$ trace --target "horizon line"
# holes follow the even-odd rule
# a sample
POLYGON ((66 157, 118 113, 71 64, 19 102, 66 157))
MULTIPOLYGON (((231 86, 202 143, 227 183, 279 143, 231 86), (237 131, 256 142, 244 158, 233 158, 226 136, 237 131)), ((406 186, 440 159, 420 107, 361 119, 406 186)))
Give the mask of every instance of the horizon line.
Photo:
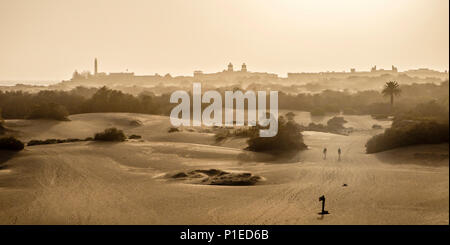
MULTIPOLYGON (((98 72, 107 74, 114 73, 132 73, 136 76, 152 76, 157 74, 161 76, 168 74, 170 74, 173 78, 178 77, 194 77, 193 74, 196 71, 201 71, 205 74, 212 74, 222 72, 227 70, 225 69, 219 71, 205 72, 199 69, 193 71, 187 74, 183 73, 174 74, 170 73, 160 73, 156 72, 152 74, 134 73, 136 72, 125 70, 127 71, 120 71, 98 72)), ((333 73, 346 73, 351 74, 351 67, 350 69, 339 71, 334 70, 312 71, 296 71, 286 72, 284 77, 279 73, 267 71, 247 71, 250 72, 265 73, 276 74, 280 78, 288 78, 288 73, 295 73, 299 74, 303 73, 308 74, 333 73)), ((0 79, 0 82, 21 82, 19 81, 28 82, 59 82, 66 81, 68 78, 62 79, 44 79, 40 78, 38 79, 0 79)), ((449 73, 449 69, 440 70, 440 69, 425 67, 415 67, 413 68, 409 68, 402 70, 397 70, 398 74, 399 73, 416 70, 426 69, 432 71, 443 73, 449 73)), ((355 70, 355 73, 364 72, 371 73, 370 69, 368 70, 355 70)), ((391 71, 393 70, 382 68, 378 69, 378 66, 376 71, 391 71)), ((91 70, 80 70, 79 72, 88 72, 94 74, 91 70)), ((238 72, 241 70, 233 70, 233 72, 238 72)), ((78 71, 78 69, 73 70, 78 71)))

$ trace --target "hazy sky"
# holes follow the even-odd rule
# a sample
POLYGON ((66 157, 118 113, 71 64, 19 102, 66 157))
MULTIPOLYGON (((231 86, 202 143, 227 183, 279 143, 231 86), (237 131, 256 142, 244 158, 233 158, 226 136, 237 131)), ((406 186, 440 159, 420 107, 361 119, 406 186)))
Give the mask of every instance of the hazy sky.
POLYGON ((191 75, 194 70, 209 72, 223 70, 230 61, 238 68, 244 61, 250 71, 269 71, 285 76, 287 72, 347 70, 354 68, 368 71, 373 64, 381 68, 390 68, 393 63, 401 70, 423 67, 441 70, 449 69, 449 0, 321 0, 160 0, 124 1, 102 0, 0 0, 0 80, 54 80, 69 79, 74 70, 93 70, 93 58, 98 57, 100 71, 110 72, 133 71, 137 74, 164 74, 169 72, 173 75, 191 75))

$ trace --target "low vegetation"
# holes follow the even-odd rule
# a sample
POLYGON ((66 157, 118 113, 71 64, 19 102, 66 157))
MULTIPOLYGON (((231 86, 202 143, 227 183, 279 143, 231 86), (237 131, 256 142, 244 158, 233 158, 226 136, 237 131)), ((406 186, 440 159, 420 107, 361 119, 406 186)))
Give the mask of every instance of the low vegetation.
POLYGON ((67 118, 69 114, 66 108, 65 107, 55 103, 43 103, 38 105, 37 105, 32 108, 30 113, 27 118, 30 119, 50 119, 64 121, 69 119, 67 118))
POLYGON ((395 117, 392 126, 383 133, 372 137, 366 144, 366 153, 374 153, 405 146, 421 144, 431 144, 448 143, 449 137, 449 123, 448 119, 449 115, 448 107, 441 106, 434 101, 417 105, 413 110, 395 117))
MULTIPOLYGON (((104 112, 125 112, 151 114, 159 114, 168 115, 171 109, 174 105, 169 102, 170 93, 157 96, 147 92, 136 96, 122 92, 118 90, 113 90, 106 87, 98 88, 90 88, 78 87, 70 91, 45 90, 34 93, 18 91, 0 91, 0 108, 2 108, 2 116, 7 119, 46 118, 44 119, 66 120, 68 115, 83 113, 104 112)), ((133 124, 140 127, 140 121, 136 120, 133 124)))
MULTIPOLYGON (((164 93, 157 95, 152 93, 160 91, 156 88, 142 90, 139 94, 134 95, 105 87, 99 88, 92 88, 78 87, 69 91, 45 90, 34 93, 19 91, 0 91, 0 106, 3 110, 2 115, 5 119, 46 118, 60 120, 66 116, 66 111, 69 115, 82 113, 103 112, 123 112, 168 115, 175 105, 170 103, 170 91, 180 87, 164 87, 164 93)), ((396 99, 394 107, 382 96, 382 92, 373 90, 356 92, 325 90, 318 93, 297 93, 279 92, 279 109, 309 111, 314 116, 320 116, 330 113, 344 112, 344 114, 361 115, 394 115, 412 109, 416 105, 434 99, 440 104, 448 103, 449 89, 449 82, 445 81, 440 84, 427 83, 406 85, 402 84, 397 88, 402 90, 402 95, 396 99)), ((266 88, 255 85, 247 88, 259 91, 266 88)), ((227 87, 217 88, 222 94, 227 87)), ((289 92, 297 89, 287 87, 289 92)), ((128 91, 125 87, 122 91, 128 91)), ((237 89, 246 90, 239 87, 237 89)), ((384 94, 388 95, 387 90, 384 94)), ((393 93, 398 90, 392 90, 393 93)))
POLYGON ((300 130, 302 131, 311 131, 324 132, 338 134, 347 135, 354 129, 344 127, 344 124, 348 122, 342 117, 336 116, 328 120, 326 125, 321 124, 311 123, 307 126, 300 125, 300 130))
POLYGON ((168 131, 168 133, 179 132, 180 130, 178 128, 174 127, 170 127, 168 131))
POLYGON ((130 135, 129 134, 128 139, 141 139, 142 137, 142 136, 134 134, 130 135))
POLYGON ((290 119, 280 116, 278 120, 278 132, 276 136, 272 137, 259 137, 259 133, 261 129, 266 129, 258 125, 256 126, 233 128, 228 128, 224 127, 220 128, 216 128, 215 138, 218 143, 230 137, 241 137, 248 138, 247 142, 248 146, 246 149, 251 151, 260 152, 278 153, 288 151, 304 150, 308 147, 303 142, 303 136, 301 133, 301 126, 293 121, 293 113, 288 116, 290 119))
POLYGON ((107 128, 109 129, 105 129, 103 132, 97 133, 95 134, 94 139, 96 141, 125 141, 126 137, 122 130, 120 130, 116 128, 107 128))
POLYGON ((373 124, 372 127, 372 129, 382 129, 383 127, 382 126, 377 124, 373 124))
POLYGON ((386 129, 384 133, 372 137, 366 144, 366 153, 374 153, 405 146, 421 144, 435 144, 448 142, 449 138, 449 124, 438 123, 434 121, 429 121, 417 120, 415 121, 404 121, 402 126, 392 127, 390 129, 386 129))
POLYGON ((272 137, 259 137, 259 131, 262 127, 258 126, 250 128, 248 133, 250 137, 247 141, 248 146, 247 149, 251 151, 260 152, 267 152, 276 153, 288 151, 294 151, 303 150, 307 148, 303 141, 303 136, 300 131, 300 126, 292 120, 286 120, 284 117, 280 116, 278 120, 278 132, 276 136, 272 137))
POLYGON ((230 137, 242 137, 247 138, 245 137, 250 137, 256 132, 252 132, 255 130, 250 127, 246 127, 230 128, 223 127, 218 129, 217 128, 215 135, 215 140, 218 142, 222 141, 230 137))
POLYGON ((0 150, 16 151, 20 151, 24 149, 24 143, 14 137, 10 136, 12 137, 1 137, 0 140, 0 150))
MULTIPOLYGON (((74 142, 91 141, 95 140, 100 141, 124 141, 126 138, 122 131, 115 128, 110 128, 103 131, 105 132, 97 133, 94 138, 90 137, 88 137, 84 139, 73 138, 63 139, 57 139, 35 140, 30 140, 27 144, 27 146, 44 145, 53 144, 70 143, 74 142)), ((128 139, 140 139, 143 137, 142 136, 134 134, 133 134, 129 136, 128 135, 128 139)))
POLYGON ((73 138, 65 139, 55 139, 37 140, 30 140, 27 144, 27 146, 41 145, 54 144, 67 143, 85 141, 89 141, 93 139, 89 137, 90 138, 82 139, 73 138))

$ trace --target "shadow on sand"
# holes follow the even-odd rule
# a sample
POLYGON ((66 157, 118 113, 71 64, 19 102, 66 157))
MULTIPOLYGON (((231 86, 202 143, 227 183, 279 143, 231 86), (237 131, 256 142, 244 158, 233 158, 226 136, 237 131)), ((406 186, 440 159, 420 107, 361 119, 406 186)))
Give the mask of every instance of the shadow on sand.
POLYGON ((15 155, 19 153, 18 152, 10 151, 0 150, 0 170, 6 169, 6 165, 3 163, 5 163, 9 160, 15 155))
POLYGON ((246 151, 244 152, 239 154, 237 158, 241 161, 244 162, 258 162, 275 163, 273 164, 280 163, 297 163, 301 161, 301 155, 302 151, 298 151, 276 152, 258 152, 246 151))

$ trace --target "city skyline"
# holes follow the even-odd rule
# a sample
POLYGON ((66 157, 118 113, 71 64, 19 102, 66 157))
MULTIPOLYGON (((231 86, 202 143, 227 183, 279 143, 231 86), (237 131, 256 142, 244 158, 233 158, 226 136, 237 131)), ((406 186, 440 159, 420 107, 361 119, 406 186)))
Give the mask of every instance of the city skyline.
MULTIPOLYGON (((241 65, 232 63, 234 62, 229 62, 223 70, 219 68, 214 71, 206 72, 200 69, 194 70, 190 74, 186 74, 176 75, 174 76, 182 76, 191 77, 197 75, 217 73, 224 72, 263 72, 269 74, 275 74, 280 78, 284 78, 289 77, 289 74, 316 73, 359 73, 391 71, 398 72, 403 72, 419 70, 426 70, 439 72, 448 73, 448 69, 443 71, 439 70, 431 69, 427 67, 418 67, 410 69, 399 70, 394 64, 389 67, 380 67, 376 65, 371 66, 370 69, 366 69, 358 70, 355 68, 351 67, 341 71, 328 70, 316 71, 288 71, 285 75, 263 71, 252 71, 248 70, 246 62, 243 62, 241 65)), ((84 69, 80 70, 76 68, 74 72, 79 74, 84 73, 97 76, 97 75, 120 74, 147 75, 157 75, 161 76, 168 75, 172 75, 172 73, 170 72, 163 74, 157 72, 153 74, 136 74, 134 71, 127 69, 124 71, 99 71, 99 65, 98 58, 95 56, 93 69, 84 69)))
POLYGON ((91 70, 91 60, 94 56, 101 60, 102 70, 114 72, 133 71, 137 74, 151 74, 192 75, 193 70, 201 70, 206 73, 215 72, 230 61, 234 64, 248 63, 249 70, 273 73, 283 77, 289 72, 347 71, 352 68, 365 71, 374 65, 388 70, 393 64, 402 71, 411 69, 426 68, 442 71, 448 70, 449 48, 448 1, 440 0, 359 1, 355 0, 337 1, 328 0, 318 1, 177 1, 59 1, 45 0, 37 2, 21 0, 17 1, 0 0, 0 31, 2 38, 0 49, 0 80, 47 80, 60 81, 68 78, 74 69, 91 70))
MULTIPOLYGON (((95 56, 93 66, 80 69, 74 68, 72 73, 68 74, 66 78, 59 80, 50 80, 48 81, 58 82, 66 80, 75 72, 79 74, 88 74, 94 76, 101 76, 113 74, 126 74, 142 76, 161 76, 170 75, 174 77, 192 77, 196 75, 207 74, 211 74, 225 72, 243 72, 241 71, 249 72, 264 73, 277 75, 280 78, 288 78, 290 74, 311 74, 342 73, 346 73, 350 74, 355 73, 382 72, 384 71, 389 72, 393 71, 401 73, 410 71, 427 70, 434 72, 448 73, 448 70, 440 70, 427 67, 415 67, 408 69, 398 69, 398 67, 394 65, 383 67, 376 65, 364 68, 360 70, 350 66, 343 70, 330 70, 308 71, 289 71, 283 74, 272 72, 253 70, 248 70, 246 62, 240 64, 236 64, 232 62, 229 62, 225 65, 223 65, 215 70, 205 71, 200 68, 195 70, 188 74, 179 74, 171 72, 163 73, 156 72, 154 73, 137 73, 127 68, 127 69, 119 71, 110 71, 100 68, 99 59, 95 56)), ((1 81, 19 81, 22 79, 14 80, 10 79, 0 80, 1 81)), ((46 81, 46 78, 41 80, 27 80, 30 81, 46 81)))

